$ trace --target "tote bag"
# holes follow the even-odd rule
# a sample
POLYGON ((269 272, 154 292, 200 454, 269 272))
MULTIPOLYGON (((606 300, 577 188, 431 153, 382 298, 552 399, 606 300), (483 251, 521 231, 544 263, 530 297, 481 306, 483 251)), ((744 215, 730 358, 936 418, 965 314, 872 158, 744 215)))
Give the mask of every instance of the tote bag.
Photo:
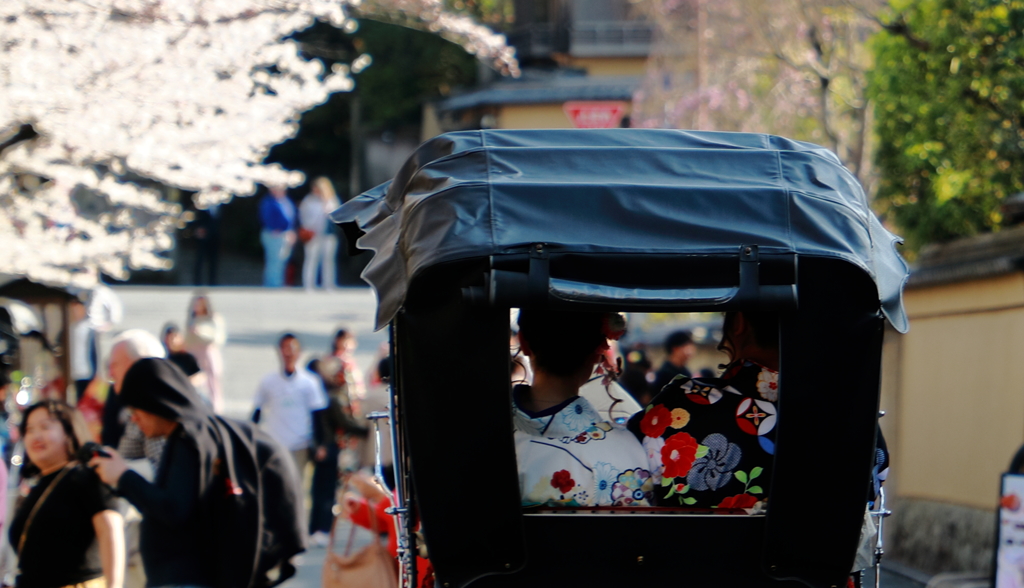
POLYGON ((322 573, 322 588, 398 588, 398 580, 395 560, 381 542, 373 506, 370 505, 370 519, 372 527, 373 540, 352 554, 357 525, 349 520, 350 528, 348 539, 343 553, 336 553, 334 549, 336 532, 340 516, 334 517, 322 573))

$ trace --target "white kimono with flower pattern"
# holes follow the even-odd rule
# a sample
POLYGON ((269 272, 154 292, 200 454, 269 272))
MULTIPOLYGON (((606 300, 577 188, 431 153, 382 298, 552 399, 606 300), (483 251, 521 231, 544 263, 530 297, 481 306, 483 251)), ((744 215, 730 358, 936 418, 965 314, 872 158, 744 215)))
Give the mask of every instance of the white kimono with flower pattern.
POLYGON ((513 404, 515 437, 522 502, 524 506, 647 506, 653 504, 653 482, 647 469, 647 456, 642 446, 624 426, 617 426, 604 420, 585 398, 578 398, 554 415, 532 418, 513 404))

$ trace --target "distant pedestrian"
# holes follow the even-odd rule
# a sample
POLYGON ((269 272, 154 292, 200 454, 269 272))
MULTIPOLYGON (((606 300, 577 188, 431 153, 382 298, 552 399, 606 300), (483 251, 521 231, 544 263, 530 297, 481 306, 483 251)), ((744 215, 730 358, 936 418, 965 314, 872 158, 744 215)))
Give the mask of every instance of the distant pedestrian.
POLYGON ((340 203, 330 180, 321 176, 314 180, 310 194, 303 199, 299 208, 299 216, 301 224, 300 238, 304 243, 303 284, 307 292, 315 289, 318 270, 320 270, 322 288, 329 290, 336 288, 335 270, 337 261, 336 256, 338 242, 334 224, 329 217, 330 212, 339 207, 340 203))
POLYGON ((268 570, 279 570, 281 582, 295 572, 288 559, 305 549, 299 483, 291 461, 271 438, 247 424, 214 415, 194 390, 183 372, 168 360, 151 358, 137 361, 125 375, 121 395, 125 404, 133 409, 132 418, 148 438, 163 437, 168 440, 152 483, 133 471, 116 451, 110 450, 110 457, 95 456, 90 462, 104 482, 113 487, 143 514, 141 529, 142 556, 149 587, 252 588, 269 585, 268 570))
POLYGON ((128 412, 121 401, 120 392, 124 376, 133 364, 140 359, 166 356, 166 352, 158 339, 147 331, 140 329, 130 329, 119 334, 112 341, 108 371, 112 385, 104 406, 101 440, 104 445, 118 448, 131 459, 142 459, 148 455, 154 459, 162 449, 162 442, 151 440, 147 442, 138 427, 128 419, 128 412))
POLYGON ((172 322, 166 323, 161 332, 161 341, 167 354, 167 358, 181 369, 190 378, 194 375, 202 371, 195 357, 190 353, 185 350, 185 340, 178 326, 172 322))
POLYGON ((293 334, 286 333, 278 340, 278 351, 281 364, 280 369, 264 376, 257 389, 254 402, 255 408, 252 418, 253 422, 259 423, 266 432, 292 453, 298 471, 301 477, 309 460, 314 437, 313 425, 321 419, 313 413, 327 408, 328 402, 319 378, 298 364, 301 353, 301 344, 293 334))
POLYGON ((186 375, 199 394, 212 406, 211 394, 209 384, 208 374, 202 370, 196 357, 186 349, 184 336, 176 324, 172 322, 167 322, 161 332, 161 340, 167 353, 167 359, 179 367, 186 375))
POLYGON ((109 333, 123 320, 123 306, 120 299, 114 291, 102 282, 98 282, 89 292, 86 304, 87 308, 87 314, 94 330, 98 333, 109 333))
POLYGON ((314 468, 311 486, 311 504, 309 530, 311 543, 316 546, 327 546, 333 517, 333 510, 339 482, 339 458, 343 449, 354 451, 361 439, 367 436, 368 428, 354 418, 343 391, 346 383, 343 363, 335 357, 327 356, 311 361, 308 369, 319 376, 327 393, 328 407, 313 414, 319 417, 319 426, 314 426, 314 468))
POLYGON ((265 255, 263 285, 267 287, 283 287, 285 270, 296 240, 296 208, 287 195, 284 186, 276 185, 270 187, 269 193, 262 198, 259 204, 259 215, 262 228, 261 239, 265 255))
POLYGON ((85 397, 88 386, 96 377, 100 363, 98 351, 100 344, 99 339, 118 325, 123 319, 123 307, 118 296, 105 284, 99 282, 90 290, 84 290, 79 293, 77 299, 72 300, 69 308, 71 321, 70 338, 70 374, 76 388, 76 396, 79 400, 85 397))
POLYGON ((651 388, 652 397, 656 395, 674 378, 679 375, 689 378, 693 375, 686 365, 696 352, 696 346, 693 341, 690 331, 686 330, 680 330, 672 333, 667 337, 664 344, 666 355, 666 359, 655 375, 655 379, 651 388))
POLYGON ((116 498, 91 469, 76 460, 77 454, 88 437, 87 425, 79 413, 65 403, 53 400, 45 400, 27 408, 21 426, 27 457, 23 472, 36 471, 41 477, 19 506, 10 525, 9 540, 18 555, 19 571, 15 586, 29 588, 54 588, 64 586, 77 586, 83 588, 122 588, 125 561, 124 522, 117 509, 116 498))
POLYGON ((223 412, 222 376, 223 370, 223 362, 221 348, 226 341, 226 328, 222 316, 214 311, 209 296, 198 294, 191 299, 188 312, 185 337, 185 349, 195 357, 202 372, 206 374, 206 386, 209 392, 209 398, 215 412, 219 413, 223 412))
POLYGON ((354 352, 358 345, 355 335, 349 329, 341 328, 336 331, 332 345, 331 355, 341 362, 342 371, 338 378, 341 384, 340 394, 346 407, 359 412, 358 403, 366 394, 366 388, 363 373, 355 360, 354 352))
POLYGON ((71 323, 70 334, 70 354, 69 354, 71 378, 75 386, 77 399, 84 399, 87 388, 96 376, 98 360, 95 330, 87 316, 87 307, 82 300, 75 298, 69 303, 69 319, 71 323))
POLYGON ((193 280, 195 285, 203 284, 203 272, 204 268, 207 277, 206 284, 214 286, 217 282, 217 273, 219 257, 222 209, 221 205, 212 205, 208 209, 197 211, 195 219, 192 224, 196 241, 196 257, 193 280))

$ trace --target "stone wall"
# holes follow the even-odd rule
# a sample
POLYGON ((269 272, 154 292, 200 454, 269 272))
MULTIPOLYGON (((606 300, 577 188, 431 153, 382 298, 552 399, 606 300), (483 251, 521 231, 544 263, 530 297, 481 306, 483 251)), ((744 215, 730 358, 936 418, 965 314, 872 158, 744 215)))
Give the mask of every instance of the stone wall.
POLYGON ((885 534, 886 558, 930 574, 955 571, 979 571, 991 574, 996 536, 996 513, 992 511, 922 499, 899 498, 891 500, 890 505, 893 515, 886 520, 885 534))

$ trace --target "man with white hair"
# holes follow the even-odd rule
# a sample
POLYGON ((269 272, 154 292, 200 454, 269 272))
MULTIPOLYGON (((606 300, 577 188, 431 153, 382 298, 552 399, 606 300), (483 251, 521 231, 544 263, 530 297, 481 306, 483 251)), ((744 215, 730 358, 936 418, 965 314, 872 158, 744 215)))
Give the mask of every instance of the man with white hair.
POLYGON ((108 370, 112 385, 104 407, 102 441, 104 445, 120 448, 121 443, 128 443, 127 451, 128 459, 147 457, 146 453, 159 453, 157 445, 163 445, 159 442, 147 444, 144 436, 136 424, 123 418, 123 408, 118 396, 125 375, 130 367, 137 361, 144 358, 166 358, 166 351, 157 337, 147 331, 140 329, 130 329, 119 334, 112 341, 108 370))
MULTIPOLYGON (((119 395, 126 374, 133 364, 144 358, 164 358, 167 352, 159 339, 149 332, 141 329, 131 329, 118 334, 111 342, 108 369, 111 385, 104 408, 102 439, 103 445, 116 448, 125 459, 136 460, 146 458, 152 466, 151 471, 155 471, 166 443, 166 436, 147 439, 137 424, 128 417, 128 408, 123 405, 119 395)), ((126 579, 126 588, 141 588, 145 586, 146 580, 141 559, 139 532, 140 515, 136 512, 129 512, 126 516, 126 541, 128 548, 126 579)))

